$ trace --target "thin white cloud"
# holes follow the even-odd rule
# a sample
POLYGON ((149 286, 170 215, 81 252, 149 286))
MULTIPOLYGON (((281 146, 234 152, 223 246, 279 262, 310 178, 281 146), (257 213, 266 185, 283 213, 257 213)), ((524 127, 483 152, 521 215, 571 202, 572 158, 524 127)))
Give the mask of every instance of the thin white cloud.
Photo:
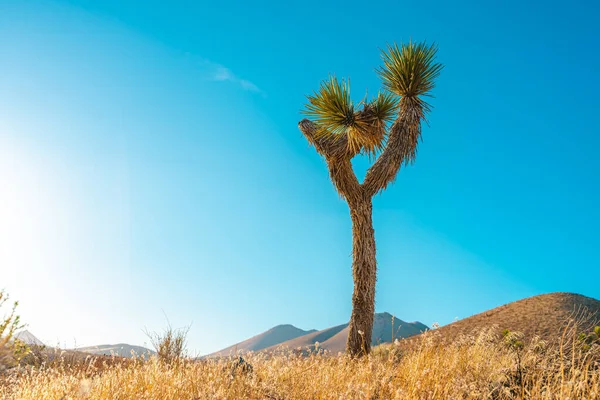
POLYGON ((266 93, 254 83, 251 81, 240 77, 231 70, 223 65, 216 63, 204 58, 196 58, 189 52, 184 52, 185 57, 192 58, 195 65, 200 67, 207 80, 218 82, 227 82, 236 85, 243 90, 259 94, 266 98, 266 93))
POLYGON ((256 92, 262 92, 255 84, 247 80, 242 79, 240 80, 239 81, 240 86, 241 85, 243 89, 256 92))
POLYGON ((232 81, 236 79, 232 72, 228 69, 222 66, 217 66, 219 67, 216 67, 214 72, 213 79, 217 81, 232 81))
POLYGON ((211 79, 214 81, 228 82, 233 83, 239 86, 244 90, 253 92, 258 93, 264 95, 264 93, 257 85, 250 81, 239 77, 233 73, 230 69, 218 64, 206 61, 204 62, 210 69, 211 79))

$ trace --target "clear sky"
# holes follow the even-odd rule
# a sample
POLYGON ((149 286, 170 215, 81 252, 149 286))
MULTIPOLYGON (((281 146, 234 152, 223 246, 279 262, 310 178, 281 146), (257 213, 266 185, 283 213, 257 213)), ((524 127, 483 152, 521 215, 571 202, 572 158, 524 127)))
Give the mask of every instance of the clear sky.
MULTIPOLYGON (((395 184, 374 200, 374 220, 378 250, 377 311, 387 311, 406 321, 444 324, 529 295, 568 290, 600 299, 599 225, 600 221, 600 130, 597 123, 600 83, 599 2, 467 2, 362 2, 132 1, 32 1, 0 0, 0 285, 19 301, 22 318, 39 339, 67 346, 125 342, 143 345, 147 340, 141 329, 161 330, 167 316, 174 327, 190 324, 189 348, 198 355, 213 351, 285 322, 306 329, 320 329, 349 320, 351 292, 351 226, 346 204, 335 194, 323 162, 296 128, 305 99, 329 73, 350 78, 356 101, 380 88, 374 69, 379 65, 379 49, 391 41, 425 40, 439 44, 439 60, 446 65, 435 90, 434 106, 415 165, 401 170, 395 184)), ((354 163, 359 176, 365 175, 366 159, 354 163)))

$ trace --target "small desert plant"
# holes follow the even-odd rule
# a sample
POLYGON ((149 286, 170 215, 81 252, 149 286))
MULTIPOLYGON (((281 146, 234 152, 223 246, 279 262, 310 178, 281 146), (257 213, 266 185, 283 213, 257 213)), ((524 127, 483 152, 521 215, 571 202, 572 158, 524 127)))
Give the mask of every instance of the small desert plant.
POLYGON ((582 350, 587 351, 591 349, 595 345, 600 345, 600 326, 596 326, 593 331, 588 333, 582 332, 577 336, 578 341, 581 346, 582 350))
MULTIPOLYGON (((1 371, 14 366, 19 362, 19 360, 28 354, 29 350, 28 346, 23 342, 13 337, 15 332, 24 326, 20 322, 20 318, 16 313, 18 302, 13 302, 9 312, 1 317, 0 322, 0 371, 1 371)), ((3 309, 7 304, 9 297, 4 291, 0 291, 0 309, 3 309)))
POLYGON ((39 367, 51 360, 50 356, 51 350, 45 345, 41 345, 33 344, 28 346, 29 348, 28 354, 20 360, 20 364, 23 365, 39 367))
POLYGON ((145 332, 149 339, 157 354, 159 361, 167 363, 171 363, 183 360, 186 356, 187 335, 189 331, 189 326, 182 328, 174 329, 169 323, 162 333, 145 331, 145 332))
POLYGON ((511 354, 513 354, 515 359, 515 372, 509 376, 509 379, 514 381, 517 386, 521 388, 521 396, 524 392, 524 378, 523 355, 525 345, 523 339, 523 335, 519 332, 515 332, 505 329, 502 333, 505 345, 511 354))
POLYGON ((390 362, 394 364, 398 364, 401 360, 404 354, 398 344, 399 342, 396 338, 396 341, 392 343, 384 343, 374 347, 372 349, 371 357, 375 360, 390 362))
POLYGON ((600 344, 600 326, 595 326, 592 332, 590 332, 587 336, 587 340, 592 343, 595 343, 600 344))

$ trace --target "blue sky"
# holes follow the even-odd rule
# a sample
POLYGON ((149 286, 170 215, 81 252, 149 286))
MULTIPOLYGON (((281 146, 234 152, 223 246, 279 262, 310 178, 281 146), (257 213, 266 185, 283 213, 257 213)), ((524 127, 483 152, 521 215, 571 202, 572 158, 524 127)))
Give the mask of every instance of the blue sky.
MULTIPOLYGON (((439 60, 445 64, 416 164, 401 171, 395 184, 373 201, 379 267, 376 310, 390 312, 402 319, 444 324, 529 295, 568 290, 600 299, 598 250, 600 138, 597 122, 600 58, 597 48, 599 6, 593 2, 505 2, 501 5, 461 2, 379 2, 371 8, 364 2, 249 2, 29 1, 1 0, 0 11, 0 283, 20 304, 22 316, 32 332, 48 343, 68 346, 124 342, 142 344, 147 341, 141 329, 160 330, 167 316, 174 327, 192 324, 188 343, 193 353, 208 353, 282 323, 320 329, 349 320, 351 291, 351 227, 347 207, 331 187, 325 165, 296 128, 305 99, 329 73, 350 78, 356 101, 380 88, 374 69, 379 65, 379 49, 391 41, 426 40, 439 44, 439 60)), ((355 168, 362 177, 369 161, 357 158, 355 168)))

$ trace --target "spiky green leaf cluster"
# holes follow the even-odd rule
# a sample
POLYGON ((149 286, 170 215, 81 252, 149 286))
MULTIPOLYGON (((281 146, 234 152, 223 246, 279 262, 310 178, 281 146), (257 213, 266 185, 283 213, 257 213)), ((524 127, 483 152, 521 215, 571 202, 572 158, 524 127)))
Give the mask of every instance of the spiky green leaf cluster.
POLYGON ((319 90, 312 95, 307 96, 308 100, 304 113, 320 126, 319 135, 339 135, 343 134, 347 136, 349 149, 355 154, 361 152, 373 154, 381 148, 385 142, 386 126, 394 117, 397 112, 397 97, 390 93, 380 93, 371 101, 364 100, 355 106, 350 96, 350 86, 348 81, 340 80, 331 77, 321 83, 319 90))
POLYGON ((372 108, 374 117, 373 122, 386 124, 392 121, 397 114, 398 100, 396 96, 391 93, 387 92, 379 92, 377 96, 369 104, 372 108))
POLYGON ((338 134, 345 132, 350 127, 355 126, 355 118, 354 105, 350 97, 350 83, 343 80, 339 82, 333 75, 327 80, 323 81, 320 86, 319 90, 312 95, 307 96, 309 102, 306 106, 305 114, 311 118, 323 128, 331 133, 338 134))
POLYGON ((429 45, 424 42, 420 43, 415 43, 411 41, 407 44, 402 44, 399 48, 398 44, 388 45, 387 50, 382 51, 382 55, 383 65, 376 71, 382 80, 384 87, 389 91, 412 103, 423 107, 426 112, 429 108, 428 104, 418 96, 431 96, 430 92, 435 87, 435 80, 439 75, 443 67, 442 64, 435 62, 437 50, 437 46, 433 45, 429 45))

